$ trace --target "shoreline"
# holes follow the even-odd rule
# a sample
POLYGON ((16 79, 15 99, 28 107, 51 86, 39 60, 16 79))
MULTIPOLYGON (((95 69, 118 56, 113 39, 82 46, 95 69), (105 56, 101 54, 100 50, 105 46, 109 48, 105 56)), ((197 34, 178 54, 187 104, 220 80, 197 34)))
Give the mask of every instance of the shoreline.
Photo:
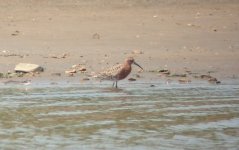
MULTIPOLYGON (((16 5, 12 5, 14 1, 0 4, 0 18, 2 21, 0 24, 0 73, 12 72, 16 64, 21 63, 31 63, 41 65, 45 70, 40 76, 51 79, 53 73, 60 73, 65 77, 65 71, 71 68, 72 65, 83 64, 86 68, 88 73, 94 72, 98 72, 117 63, 122 63, 127 56, 134 56, 136 60, 147 72, 151 70, 169 69, 173 73, 183 73, 186 68, 196 73, 205 74, 212 72, 212 76, 221 80, 233 78, 239 78, 239 70, 237 65, 239 57, 239 47, 237 39, 239 39, 239 3, 235 1, 216 1, 192 3, 186 0, 182 2, 170 1, 170 4, 163 1, 149 1, 150 5, 143 0, 138 3, 134 0, 120 4, 116 1, 110 3, 106 0, 100 3, 77 1, 63 1, 58 2, 53 0, 40 2, 36 1, 29 3, 23 0, 16 5), (58 58, 65 54, 68 55, 64 58, 58 58), (142 54, 133 52, 142 52, 142 54)), ((133 73, 137 73, 137 69, 134 68, 133 73)))

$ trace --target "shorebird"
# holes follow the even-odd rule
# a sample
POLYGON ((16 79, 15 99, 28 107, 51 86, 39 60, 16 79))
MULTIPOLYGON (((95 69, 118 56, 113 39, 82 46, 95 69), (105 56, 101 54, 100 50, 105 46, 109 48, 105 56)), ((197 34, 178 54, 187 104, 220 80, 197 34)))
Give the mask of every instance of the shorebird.
POLYGON ((133 60, 135 59, 131 57, 128 57, 123 64, 119 64, 107 69, 106 70, 101 72, 94 77, 100 78, 100 80, 108 80, 113 81, 113 88, 115 84, 116 89, 117 87, 118 89, 117 83, 119 80, 123 80, 124 79, 130 74, 131 70, 131 64, 135 64, 136 65, 143 70, 143 68, 133 60))

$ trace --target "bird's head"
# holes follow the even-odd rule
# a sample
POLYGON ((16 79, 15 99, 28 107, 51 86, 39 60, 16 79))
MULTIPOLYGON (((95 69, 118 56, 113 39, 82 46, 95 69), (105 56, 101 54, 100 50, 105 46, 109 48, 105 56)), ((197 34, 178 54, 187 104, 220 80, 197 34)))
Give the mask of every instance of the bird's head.
POLYGON ((130 65, 133 64, 134 64, 143 70, 143 69, 140 65, 136 63, 133 57, 129 57, 126 59, 126 63, 130 65))

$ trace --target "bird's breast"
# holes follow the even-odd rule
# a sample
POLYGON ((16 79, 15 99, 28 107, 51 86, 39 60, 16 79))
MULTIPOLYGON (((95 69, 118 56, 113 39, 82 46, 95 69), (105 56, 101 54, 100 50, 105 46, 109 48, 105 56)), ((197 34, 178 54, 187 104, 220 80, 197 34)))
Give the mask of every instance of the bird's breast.
POLYGON ((121 80, 125 78, 130 74, 131 70, 131 66, 127 66, 127 67, 122 68, 120 72, 119 72, 117 76, 117 80, 121 80))

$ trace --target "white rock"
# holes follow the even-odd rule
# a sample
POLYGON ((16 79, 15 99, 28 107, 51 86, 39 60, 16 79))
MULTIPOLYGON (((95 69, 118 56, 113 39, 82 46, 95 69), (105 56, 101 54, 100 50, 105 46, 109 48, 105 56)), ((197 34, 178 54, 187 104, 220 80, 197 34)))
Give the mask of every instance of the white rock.
POLYGON ((44 69, 40 66, 35 64, 22 63, 20 63, 16 65, 14 70, 17 72, 27 72, 25 73, 30 72, 42 72, 43 70, 44 69))

